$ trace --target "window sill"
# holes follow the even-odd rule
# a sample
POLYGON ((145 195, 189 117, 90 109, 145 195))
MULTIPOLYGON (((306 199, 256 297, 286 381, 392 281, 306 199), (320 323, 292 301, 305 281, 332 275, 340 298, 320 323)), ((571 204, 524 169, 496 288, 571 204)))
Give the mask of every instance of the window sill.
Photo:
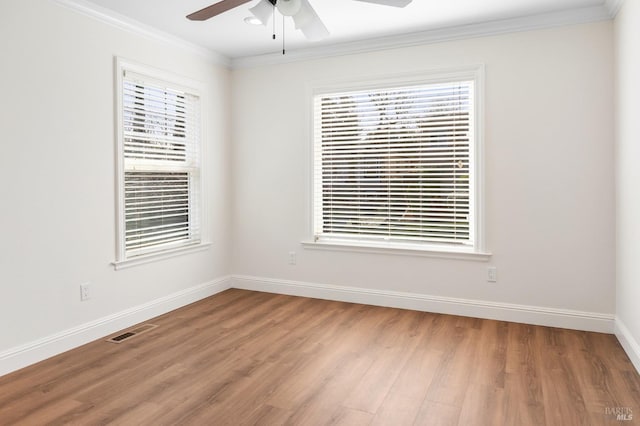
POLYGON ((174 257, 206 250, 210 249, 211 243, 199 243, 201 244, 187 246, 159 252, 137 256, 129 259, 112 262, 115 270, 119 270, 137 266, 140 265, 163 260, 174 257))
POLYGON ((304 241, 300 244, 306 249, 336 251, 364 253, 415 256, 448 259, 466 260, 488 262, 492 256, 491 252, 475 251, 473 249, 436 246, 424 246, 416 247, 405 244, 382 244, 358 242, 346 241, 304 241))

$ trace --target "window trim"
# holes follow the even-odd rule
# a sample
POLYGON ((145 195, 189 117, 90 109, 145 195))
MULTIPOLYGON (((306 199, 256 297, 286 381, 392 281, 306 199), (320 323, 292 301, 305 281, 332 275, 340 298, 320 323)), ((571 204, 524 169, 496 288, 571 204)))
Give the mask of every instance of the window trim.
POLYGON ((466 66, 432 69, 406 73, 400 73, 389 76, 365 76, 340 80, 316 81, 307 85, 307 115, 309 144, 307 177, 308 185, 306 239, 301 242, 302 246, 307 249, 410 255, 458 259, 489 260, 491 253, 486 249, 485 228, 484 147, 484 104, 485 100, 484 79, 484 64, 475 64, 466 66), (449 246, 445 244, 389 242, 374 242, 362 240, 323 240, 317 241, 314 237, 314 209, 315 205, 314 158, 315 134, 314 97, 329 93, 381 89, 389 87, 450 82, 457 80, 472 80, 475 86, 474 125, 474 143, 472 147, 472 182, 473 194, 472 205, 475 240, 473 246, 449 246))
POLYGON ((302 248, 313 250, 335 251, 344 252, 375 254, 385 254, 436 258, 481 261, 489 261, 493 253, 482 251, 472 251, 465 248, 453 247, 448 248, 436 245, 428 244, 422 244, 418 245, 394 243, 362 243, 347 241, 339 241, 335 240, 330 242, 324 241, 301 241, 302 248))
POLYGON ((174 257, 193 253, 201 251, 208 250, 212 244, 208 242, 200 242, 200 243, 182 246, 168 250, 159 251, 134 257, 124 260, 111 262, 115 270, 119 270, 154 262, 174 257))
POLYGON ((202 83, 155 68, 119 57, 114 57, 115 79, 114 89, 115 93, 115 124, 116 142, 115 146, 116 166, 115 183, 116 191, 115 195, 116 219, 116 257, 112 264, 116 270, 165 259, 172 257, 207 249, 211 246, 209 239, 208 209, 206 180, 206 160, 207 156, 205 119, 206 113, 206 101, 203 96, 204 91, 202 83), (123 121, 123 93, 124 75, 126 71, 142 75, 150 81, 157 81, 163 83, 170 83, 172 87, 199 96, 200 102, 199 134, 200 134, 198 183, 199 187, 199 207, 200 241, 182 244, 172 247, 161 248, 134 256, 126 256, 124 232, 125 228, 125 207, 124 196, 125 192, 124 177, 125 171, 123 121))

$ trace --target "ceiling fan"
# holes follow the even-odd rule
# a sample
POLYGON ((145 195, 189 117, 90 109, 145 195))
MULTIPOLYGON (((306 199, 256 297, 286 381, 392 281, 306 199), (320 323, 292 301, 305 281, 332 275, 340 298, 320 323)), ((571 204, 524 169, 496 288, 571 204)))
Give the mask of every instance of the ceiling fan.
MULTIPOLYGON (((259 0, 261 1, 249 10, 261 24, 266 25, 269 19, 276 9, 284 16, 289 16, 293 18, 295 24, 295 28, 301 30, 306 38, 313 41, 323 39, 329 35, 328 30, 311 5, 308 0, 259 0)), ((249 2, 253 0, 222 0, 216 3, 202 9, 187 16, 188 19, 196 21, 204 21, 229 10, 249 2)), ((396 7, 405 7, 413 0, 356 0, 358 1, 396 7)))

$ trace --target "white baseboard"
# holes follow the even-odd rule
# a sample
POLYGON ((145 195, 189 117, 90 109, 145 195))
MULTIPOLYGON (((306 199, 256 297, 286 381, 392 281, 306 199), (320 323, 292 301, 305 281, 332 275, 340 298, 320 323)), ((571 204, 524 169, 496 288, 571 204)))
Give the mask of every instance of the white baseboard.
POLYGON ((621 318, 616 317, 615 322, 615 334, 637 371, 640 375, 640 344, 634 337, 628 329, 620 319, 621 318))
POLYGON ((390 307, 497 320, 604 333, 614 333, 614 315, 608 314, 493 302, 435 296, 402 292, 376 290, 342 286, 325 285, 302 282, 234 275, 232 279, 232 287, 242 289, 323 299, 390 307))
POLYGON ((4 375, 139 323, 231 288, 242 289, 323 299, 415 310, 523 323, 596 332, 613 333, 615 323, 615 332, 635 366, 640 371, 640 348, 629 332, 620 321, 614 322, 614 316, 607 314, 463 299, 402 292, 376 290, 353 287, 328 285, 237 275, 220 278, 123 311, 46 337, 0 353, 0 376, 4 375))
POLYGON ((230 288, 231 277, 224 277, 190 288, 181 291, 100 319, 57 333, 24 345, 0 352, 0 376, 4 375, 95 340, 136 324, 213 295, 230 288))

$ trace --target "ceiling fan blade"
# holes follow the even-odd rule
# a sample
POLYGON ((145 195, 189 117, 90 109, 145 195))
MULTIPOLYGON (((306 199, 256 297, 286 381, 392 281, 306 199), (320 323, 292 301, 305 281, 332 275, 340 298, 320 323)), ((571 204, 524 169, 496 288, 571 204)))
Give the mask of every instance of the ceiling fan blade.
POLYGON ((356 0, 359 1, 383 5, 397 7, 402 8, 406 6, 413 1, 411 0, 356 0))
POLYGON ((243 4, 247 3, 252 0, 223 0, 202 9, 187 16, 188 19, 195 21, 202 21, 206 20, 243 4))
POLYGON ((307 39, 313 41, 317 41, 325 38, 329 36, 329 32, 328 30, 311 5, 307 0, 301 0, 301 7, 298 13, 292 16, 296 29, 300 29, 307 39))

